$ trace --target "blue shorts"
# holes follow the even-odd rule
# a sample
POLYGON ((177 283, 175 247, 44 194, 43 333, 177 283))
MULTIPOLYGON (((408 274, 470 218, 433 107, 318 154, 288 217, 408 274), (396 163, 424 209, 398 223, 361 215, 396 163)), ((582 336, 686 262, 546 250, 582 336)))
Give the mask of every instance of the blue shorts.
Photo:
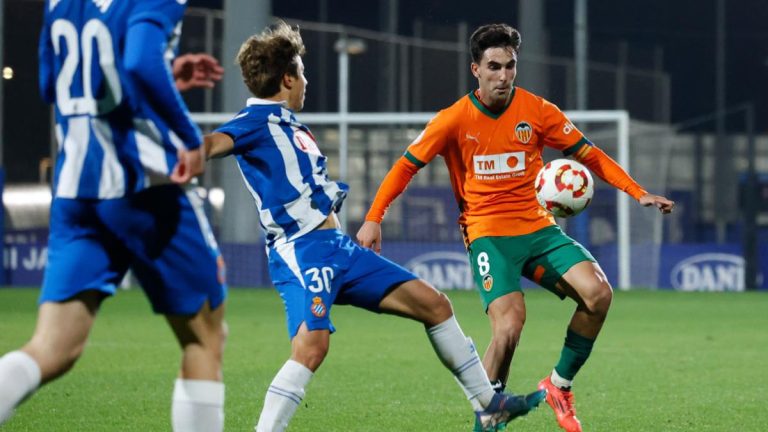
POLYGON ((174 185, 152 187, 125 198, 103 200, 54 198, 51 209, 48 260, 39 303, 64 301, 85 290, 96 290, 111 296, 129 268, 133 271, 148 297, 156 313, 178 315, 194 315, 207 300, 213 310, 225 300, 224 263, 204 214, 198 197, 174 185))
POLYGON ((348 304, 380 313, 379 304, 390 291, 403 283, 418 278, 413 273, 366 248, 360 247, 349 237, 338 230, 315 230, 293 241, 268 249, 269 270, 273 282, 283 300, 286 309, 288 332, 291 339, 295 336, 302 322, 306 322, 308 330, 326 329, 336 331, 330 320, 330 309, 333 304, 348 304))

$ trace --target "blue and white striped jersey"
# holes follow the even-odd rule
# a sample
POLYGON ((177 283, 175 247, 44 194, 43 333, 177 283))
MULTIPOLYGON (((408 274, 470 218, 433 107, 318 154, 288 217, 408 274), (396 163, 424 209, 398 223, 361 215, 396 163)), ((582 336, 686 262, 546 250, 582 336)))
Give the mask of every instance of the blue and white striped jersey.
POLYGON ((55 104, 56 130, 59 146, 54 177, 54 196, 61 198, 117 198, 137 192, 151 185, 168 182, 168 176, 176 163, 178 148, 194 149, 201 145, 200 131, 190 119, 187 110, 175 89, 170 67, 179 36, 187 0, 46 0, 43 25, 39 47, 39 75, 41 94, 46 101, 55 104), (142 85, 137 73, 129 73, 141 68, 127 64, 141 64, 156 82, 156 86, 142 85))
POLYGON ((323 223, 329 214, 339 210, 348 192, 348 185, 328 179, 326 163, 327 158, 321 154, 313 136, 307 127, 297 121, 292 111, 284 107, 282 103, 250 97, 246 107, 231 120, 220 127, 215 131, 231 136, 234 142, 233 152, 247 187, 253 196, 259 211, 261 224, 266 233, 267 246, 276 246, 304 235, 323 223))

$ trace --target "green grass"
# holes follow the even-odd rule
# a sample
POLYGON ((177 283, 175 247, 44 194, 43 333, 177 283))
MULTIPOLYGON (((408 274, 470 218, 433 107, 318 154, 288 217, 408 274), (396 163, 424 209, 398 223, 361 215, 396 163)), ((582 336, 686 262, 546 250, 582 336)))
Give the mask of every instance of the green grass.
MULTIPOLYGON (((768 398, 768 295, 755 293, 731 294, 634 291, 617 293, 610 316, 591 358, 578 377, 575 388, 579 416, 588 431, 649 431, 765 431, 768 418, 765 402, 768 398)), ((453 379, 435 357, 420 325, 400 318, 376 315, 344 306, 333 309, 334 322, 339 330, 332 338, 330 354, 314 378, 289 431, 470 431, 470 407, 453 379)), ((161 317, 153 316, 140 290, 125 291, 105 303, 83 358, 69 375, 43 388, 22 406, 3 431, 169 431, 170 397, 180 355, 170 331, 161 317)), ((268 383, 290 353, 280 300, 273 290, 231 290, 227 318, 230 334, 225 355, 226 428, 233 431, 253 430, 268 383)), ((528 321, 513 366, 509 386, 515 392, 531 391, 556 362, 572 307, 569 301, 561 302, 542 290, 527 293, 528 321)), ((16 348, 28 338, 34 326, 36 290, 4 289, 0 291, 0 353, 16 348)), ((450 296, 464 329, 483 350, 489 339, 489 327, 475 292, 451 292, 450 296)), ((509 427, 515 431, 558 431, 550 409, 545 406, 509 427)))

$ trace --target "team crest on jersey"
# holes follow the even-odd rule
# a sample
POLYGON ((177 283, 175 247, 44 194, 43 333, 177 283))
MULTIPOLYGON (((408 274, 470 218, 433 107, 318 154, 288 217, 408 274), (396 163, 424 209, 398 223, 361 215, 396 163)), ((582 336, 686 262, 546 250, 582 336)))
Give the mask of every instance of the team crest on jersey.
POLYGON ((319 318, 323 318, 326 315, 327 309, 320 297, 314 297, 312 300, 312 304, 310 308, 313 315, 319 318))
POLYGON ((482 282, 483 288, 485 291, 489 291, 492 289, 493 285, 493 279, 492 275, 488 274, 487 273, 484 277, 483 275, 482 282))
POLYGON ((532 137, 533 131, 531 125, 524 121, 521 121, 516 125, 515 130, 515 134, 518 140, 524 143, 528 143, 532 137))

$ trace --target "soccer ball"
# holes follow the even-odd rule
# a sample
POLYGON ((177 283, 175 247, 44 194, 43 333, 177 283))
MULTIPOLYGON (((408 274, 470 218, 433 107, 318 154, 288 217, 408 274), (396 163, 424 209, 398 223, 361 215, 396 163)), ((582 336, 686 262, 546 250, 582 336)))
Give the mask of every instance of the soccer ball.
POLYGON ((538 173, 535 182, 536 195, 540 205, 555 216, 560 217, 571 217, 583 211, 591 201, 594 193, 594 185, 592 177, 586 167, 576 161, 565 159, 556 159, 546 164, 538 173))

